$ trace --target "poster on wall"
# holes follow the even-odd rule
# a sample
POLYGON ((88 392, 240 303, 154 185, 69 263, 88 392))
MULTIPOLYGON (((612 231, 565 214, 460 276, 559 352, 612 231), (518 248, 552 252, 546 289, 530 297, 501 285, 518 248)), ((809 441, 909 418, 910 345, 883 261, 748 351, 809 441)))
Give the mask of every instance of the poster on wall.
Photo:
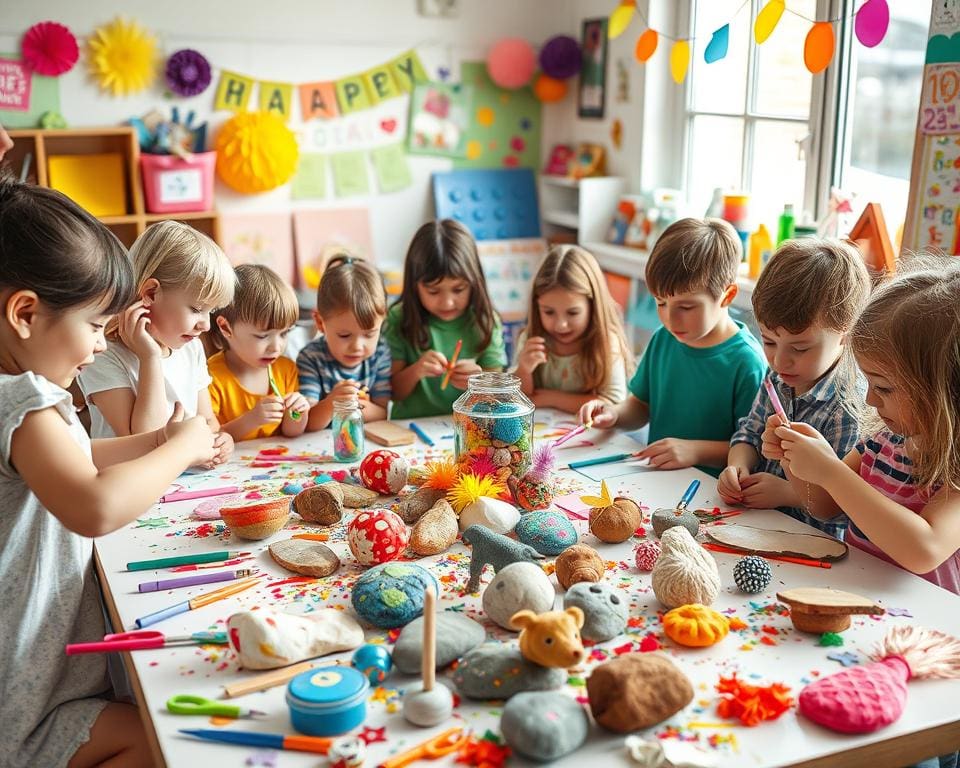
POLYGON ((585 19, 582 26, 582 38, 581 42, 582 58, 578 95, 578 116, 582 118, 603 118, 605 109, 606 74, 607 54, 607 18, 585 19))
POLYGON ((407 143, 408 152, 414 154, 433 155, 447 157, 463 157, 466 153, 466 137, 469 124, 473 93, 473 88, 469 85, 438 83, 417 84, 411 97, 407 143))
POLYGON ((31 72, 25 68, 18 54, 8 53, 0 53, 0 60, 11 66, 4 66, 0 75, 0 124, 7 128, 35 128, 39 124, 41 116, 47 112, 60 112, 59 78, 42 76, 31 72))
POLYGON ((284 212, 258 213, 240 212, 236 213, 221 213, 220 218, 220 241, 225 252, 232 264, 260 264, 271 268, 292 286, 297 286, 290 213, 284 212))
POLYGON ((531 283, 537 268, 547 251, 546 241, 541 238, 520 238, 520 239, 481 241, 477 243, 478 252, 492 303, 505 322, 524 320, 528 314, 531 283))
POLYGON ((365 208, 342 208, 338 209, 308 209, 293 211, 293 228, 297 257, 300 267, 300 285, 312 291, 317 289, 326 262, 335 254, 344 253, 360 258, 373 259, 373 250, 369 211, 365 208))

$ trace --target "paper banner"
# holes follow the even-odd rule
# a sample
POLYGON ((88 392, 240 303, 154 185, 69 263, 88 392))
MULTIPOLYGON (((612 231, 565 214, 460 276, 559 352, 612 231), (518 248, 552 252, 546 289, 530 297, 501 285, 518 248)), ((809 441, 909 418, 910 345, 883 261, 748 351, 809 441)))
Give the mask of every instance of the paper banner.
POLYGON ((300 153, 297 170, 291 185, 291 199, 317 199, 326 197, 326 158, 323 154, 315 153, 300 153))
POLYGON ((415 85, 419 83, 427 82, 429 79, 416 52, 411 49, 389 63, 389 67, 400 90, 405 93, 412 91, 415 85))
POLYGON ((690 44, 685 40, 677 40, 672 46, 670 54, 670 68, 672 77, 675 82, 679 84, 683 82, 686 76, 690 58, 690 44))
POLYGON ((362 76, 368 93, 373 104, 402 95, 402 92, 395 81, 388 64, 365 72, 362 76))
POLYGON ((811 28, 806 37, 804 47, 804 64, 812 74, 816 74, 824 70, 829 64, 834 52, 835 44, 835 38, 832 22, 817 22, 811 28))
POLYGON ((335 194, 339 197, 365 195, 369 193, 369 183, 367 167, 367 153, 362 151, 337 153, 330 157, 335 194))
POLYGON ((761 44, 767 40, 779 22, 785 10, 785 0, 770 0, 761 10, 757 15, 754 25, 754 36, 757 44, 761 44))
POLYGON ((31 73, 21 61, 5 59, 0 59, 0 109, 22 112, 28 112, 30 108, 31 82, 31 73))
POLYGON ((634 54, 637 61, 641 63, 645 62, 653 55, 657 48, 658 44, 658 33, 653 29, 647 29, 641 34, 637 40, 634 54))
POLYGON ((301 106, 301 116, 304 121, 320 118, 327 119, 333 118, 338 115, 335 86, 333 82, 315 82, 303 84, 299 86, 301 106))
POLYGON ((335 86, 340 113, 345 115, 363 109, 367 109, 373 106, 362 75, 355 75, 336 81, 335 86))
POLYGON ((636 11, 636 0, 627 0, 623 2, 610 14, 608 28, 608 38, 614 39, 620 36, 626 30, 633 18, 636 11))
POLYGON ((704 59, 706 63, 713 63, 724 58, 727 54, 729 45, 729 25, 724 25, 714 32, 710 41, 704 51, 704 59))
POLYGON ((253 88, 253 79, 228 71, 223 71, 217 88, 214 107, 215 110, 226 110, 236 112, 246 111, 253 88))
POLYGON ((274 113, 285 119, 283 121, 288 121, 291 115, 293 92, 293 85, 288 83, 259 81, 259 110, 274 113))
POLYGON ((409 187, 412 183, 412 176, 404 149, 401 144, 393 144, 371 150, 371 157, 377 178, 380 193, 390 193, 409 187))

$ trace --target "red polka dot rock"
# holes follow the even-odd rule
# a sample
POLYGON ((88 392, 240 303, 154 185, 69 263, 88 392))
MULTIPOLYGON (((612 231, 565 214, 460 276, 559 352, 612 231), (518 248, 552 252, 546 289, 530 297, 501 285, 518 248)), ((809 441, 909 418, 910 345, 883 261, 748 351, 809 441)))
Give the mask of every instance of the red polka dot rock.
POLYGON ((382 495, 389 495, 398 493, 407 483, 409 468, 408 462, 401 456, 393 451, 385 450, 377 450, 368 454, 361 463, 359 469, 359 477, 364 486, 382 495))
POLYGON ((371 566, 394 560, 402 554, 407 544, 408 538, 407 528, 400 516, 390 510, 378 509, 360 512, 350 523, 347 530, 347 541, 354 556, 363 566, 371 566))

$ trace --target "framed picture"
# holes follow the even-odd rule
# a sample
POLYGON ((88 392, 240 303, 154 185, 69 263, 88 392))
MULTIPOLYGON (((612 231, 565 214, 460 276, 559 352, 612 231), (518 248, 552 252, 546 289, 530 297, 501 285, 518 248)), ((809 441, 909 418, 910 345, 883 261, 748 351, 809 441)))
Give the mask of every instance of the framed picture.
POLYGON ((582 26, 582 66, 580 74, 578 101, 578 116, 582 118, 603 118, 605 107, 607 50, 607 18, 585 19, 582 26))

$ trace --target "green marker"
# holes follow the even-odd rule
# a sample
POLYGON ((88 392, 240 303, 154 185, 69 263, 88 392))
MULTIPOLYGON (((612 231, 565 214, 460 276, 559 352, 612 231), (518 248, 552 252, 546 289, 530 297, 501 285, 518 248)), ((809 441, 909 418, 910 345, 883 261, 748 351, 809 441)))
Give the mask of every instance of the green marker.
POLYGON ((248 555, 249 553, 237 551, 219 551, 205 553, 179 556, 149 560, 129 562, 126 567, 128 571, 150 570, 180 566, 224 561, 248 555))
MULTIPOLYGON (((272 375, 272 371, 268 366, 268 377, 270 388, 277 397, 282 399, 283 397, 272 375)), ((290 415, 292 420, 297 421, 301 418, 302 414, 296 410, 291 410, 290 415)))

